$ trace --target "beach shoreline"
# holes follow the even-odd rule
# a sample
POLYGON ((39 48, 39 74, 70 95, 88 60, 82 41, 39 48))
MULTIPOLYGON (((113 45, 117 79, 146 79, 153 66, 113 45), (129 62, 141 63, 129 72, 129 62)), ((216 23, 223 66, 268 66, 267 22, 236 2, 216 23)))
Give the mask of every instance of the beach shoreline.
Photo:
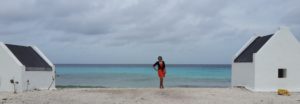
MULTIPOLYGON (((59 89, 63 89, 78 88, 122 88, 120 89, 125 88, 138 88, 136 89, 145 88, 155 88, 153 87, 113 87, 101 86, 97 86, 81 85, 56 85, 56 88, 59 89)), ((187 85, 179 85, 177 86, 166 86, 169 88, 232 88, 229 86, 203 86, 187 85)))
POLYGON ((1 104, 284 104, 300 104, 300 93, 291 93, 291 96, 282 96, 278 95, 274 92, 252 92, 248 90, 241 88, 168 88, 164 89, 152 88, 59 88, 59 89, 48 91, 50 90, 25 92, 16 94, 5 92, 1 92, 0 95, 1 104))

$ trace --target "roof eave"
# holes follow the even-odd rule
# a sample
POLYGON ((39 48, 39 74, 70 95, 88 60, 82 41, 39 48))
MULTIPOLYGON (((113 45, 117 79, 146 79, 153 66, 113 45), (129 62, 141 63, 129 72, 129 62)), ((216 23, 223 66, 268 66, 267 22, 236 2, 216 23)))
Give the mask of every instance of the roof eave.
POLYGON ((232 60, 233 60, 233 63, 236 63, 234 61, 247 47, 259 36, 257 35, 256 36, 252 36, 246 43, 246 44, 243 45, 241 49, 239 49, 239 50, 234 56, 232 60))

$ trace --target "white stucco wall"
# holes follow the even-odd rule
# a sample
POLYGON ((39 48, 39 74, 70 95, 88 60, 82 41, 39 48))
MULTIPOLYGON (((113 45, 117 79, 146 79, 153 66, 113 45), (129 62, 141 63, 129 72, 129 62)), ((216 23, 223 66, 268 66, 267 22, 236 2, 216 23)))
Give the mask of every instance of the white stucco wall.
POLYGON ((279 32, 278 30, 270 39, 255 55, 255 60, 255 91, 277 91, 277 89, 282 88, 287 89, 290 91, 300 91, 300 63, 299 65, 300 59, 300 45, 296 38, 293 36, 287 28, 281 28, 279 32), (278 68, 286 68, 287 70, 287 77, 285 78, 278 78, 278 68))
MULTIPOLYGON (((44 90, 49 89, 47 88, 51 85, 52 81, 52 77, 56 76, 51 72, 53 71, 23 71, 22 78, 23 87, 22 89, 23 91, 37 89, 44 90), (29 80, 29 84, 27 84, 27 80, 29 80)), ((55 81, 54 81, 50 89, 55 89, 55 81)))
MULTIPOLYGON (((252 63, 234 63, 233 61, 232 66, 231 75, 231 86, 243 86, 248 89, 253 89, 254 87, 254 64, 252 63)), ((236 59, 248 46, 249 45, 255 40, 257 36, 252 36, 242 47, 234 56, 232 60, 236 59)))
POLYGON ((243 86, 247 88, 248 89, 253 89, 254 87, 254 64, 252 63, 234 63, 232 64, 231 85, 234 86, 243 86))
MULTIPOLYGON (((10 80, 13 79, 16 81, 21 82, 21 75, 22 69, 23 71, 25 67, 22 65, 4 44, 0 42, 0 91, 7 91, 11 92, 14 91, 13 86, 14 85, 10 83, 10 80)), ((17 84, 16 87, 17 91, 21 91, 18 89, 22 88, 22 86, 21 84, 17 84)))

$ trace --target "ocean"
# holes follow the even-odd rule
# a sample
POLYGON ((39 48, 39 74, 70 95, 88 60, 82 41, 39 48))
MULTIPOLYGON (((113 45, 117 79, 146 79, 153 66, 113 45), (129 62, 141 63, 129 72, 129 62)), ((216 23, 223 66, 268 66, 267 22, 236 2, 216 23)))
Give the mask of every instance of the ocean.
MULTIPOLYGON (((57 64, 56 67, 56 86, 65 88, 66 87, 89 87, 112 88, 155 88, 159 86, 159 79, 156 71, 152 67, 152 65, 144 65, 139 64, 135 65, 131 64, 127 65, 123 64, 119 65, 115 64, 105 64, 107 65, 99 64, 57 64)), ((164 82, 165 87, 183 87, 187 88, 192 87, 230 87, 231 77, 231 65, 166 65, 167 73, 164 82)))

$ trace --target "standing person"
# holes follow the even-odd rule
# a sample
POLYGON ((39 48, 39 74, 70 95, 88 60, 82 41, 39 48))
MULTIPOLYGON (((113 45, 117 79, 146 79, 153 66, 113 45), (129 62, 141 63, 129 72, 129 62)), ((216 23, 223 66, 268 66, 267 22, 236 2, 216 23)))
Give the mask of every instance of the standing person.
POLYGON ((164 88, 163 81, 164 78, 166 73, 165 62, 163 60, 162 56, 158 56, 158 61, 154 64, 153 65, 154 71, 155 69, 158 73, 158 75, 160 79, 160 88, 163 89, 164 88), (158 69, 156 69, 156 66, 158 66, 158 69))

